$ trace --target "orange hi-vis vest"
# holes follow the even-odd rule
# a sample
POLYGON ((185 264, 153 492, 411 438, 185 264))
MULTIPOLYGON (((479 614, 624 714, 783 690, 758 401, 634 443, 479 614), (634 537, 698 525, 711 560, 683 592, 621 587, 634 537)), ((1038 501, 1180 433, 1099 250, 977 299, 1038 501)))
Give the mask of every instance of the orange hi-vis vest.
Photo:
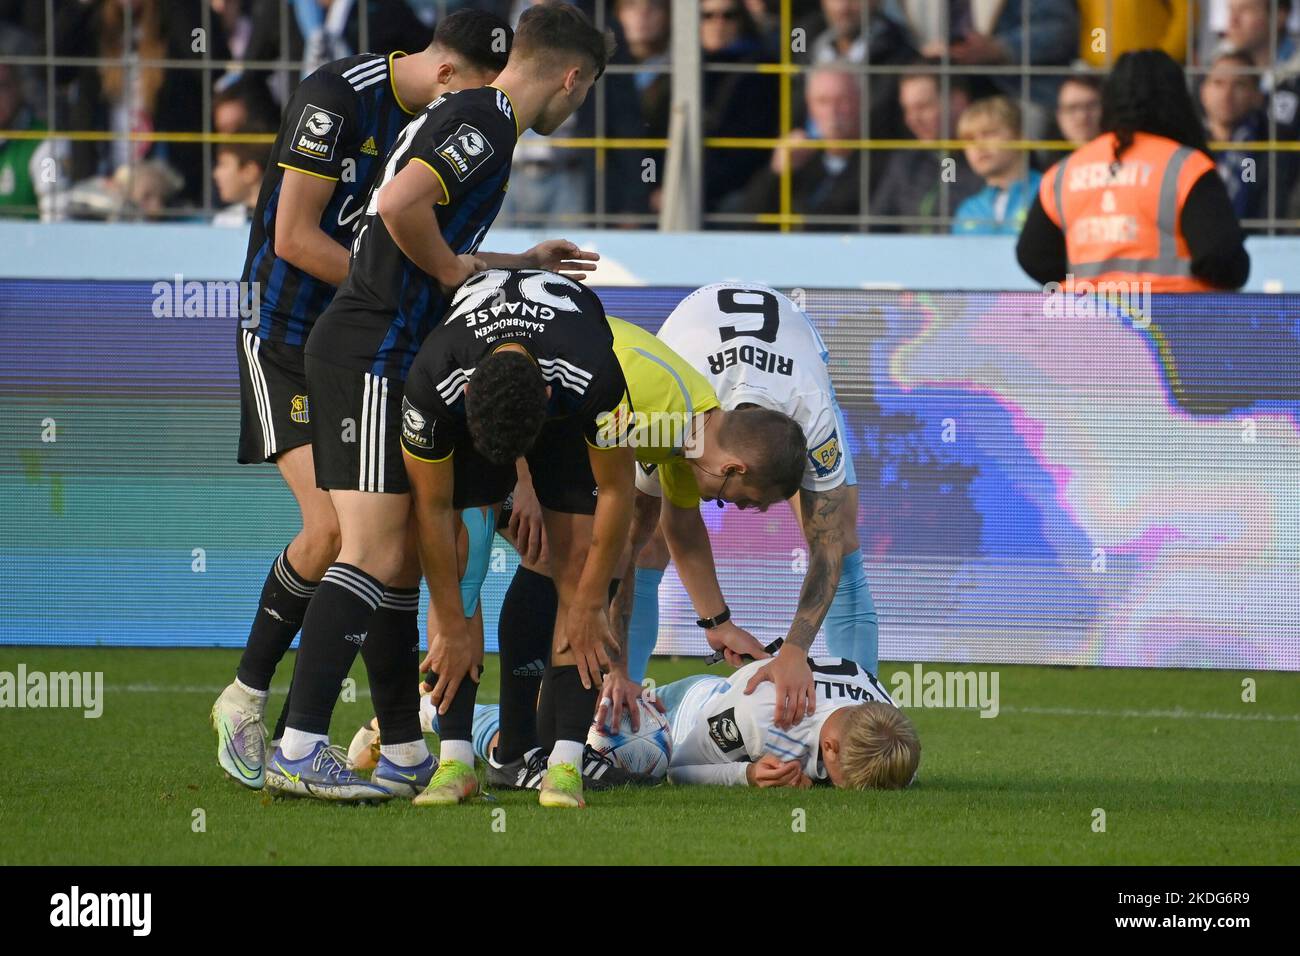
POLYGON ((1114 160, 1115 134, 1104 133, 1052 167, 1042 179, 1039 197, 1045 213, 1064 233, 1069 275, 1094 282, 1149 282, 1151 292, 1211 291, 1214 287, 1190 274, 1190 252, 1178 228, 1182 209, 1193 184, 1215 165, 1203 152, 1163 137, 1138 132, 1116 167, 1114 160))

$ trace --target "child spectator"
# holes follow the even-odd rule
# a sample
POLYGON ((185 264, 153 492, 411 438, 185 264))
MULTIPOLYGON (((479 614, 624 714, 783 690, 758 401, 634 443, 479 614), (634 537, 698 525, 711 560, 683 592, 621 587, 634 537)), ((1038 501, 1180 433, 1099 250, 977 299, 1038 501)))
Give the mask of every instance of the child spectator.
POLYGON ((271 156, 271 144, 257 143, 224 143, 217 146, 213 177, 221 202, 227 205, 213 217, 213 225, 246 228, 256 207, 264 172, 271 156))
POLYGON ((996 96, 976 101, 964 111, 958 123, 958 138, 978 141, 964 149, 971 170, 985 182, 985 188, 961 203, 956 212, 952 231, 957 234, 1018 234, 1038 190, 1042 174, 1029 168, 1027 153, 998 143, 1019 139, 1021 135, 1021 113, 1017 105, 1006 97, 996 96))

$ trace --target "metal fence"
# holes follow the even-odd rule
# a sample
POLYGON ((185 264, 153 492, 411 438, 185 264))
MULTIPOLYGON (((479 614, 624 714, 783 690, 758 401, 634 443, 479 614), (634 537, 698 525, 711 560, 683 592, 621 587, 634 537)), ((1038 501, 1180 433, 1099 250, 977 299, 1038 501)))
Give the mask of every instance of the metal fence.
MULTIPOLYGON (((882 157, 899 150, 953 156, 970 142, 951 137, 928 140, 884 136, 872 128, 872 90, 919 69, 915 66, 873 62, 869 42, 860 61, 837 61, 837 67, 859 75, 860 137, 851 139, 802 139, 797 146, 811 150, 854 150, 860 157, 857 214, 833 216, 805 215, 794 207, 789 163, 780 174, 777 208, 764 212, 706 211, 704 180, 706 157, 736 150, 770 152, 789 148, 799 112, 796 96, 812 65, 799 53, 808 39, 796 21, 796 0, 768 0, 774 47, 762 62, 710 63, 701 51, 701 10, 717 0, 673 0, 671 39, 666 63, 611 63, 607 76, 669 73, 672 99, 666 138, 609 136, 610 104, 605 82, 595 84, 587 136, 554 136, 542 141, 549 150, 578 152, 591 175, 584 208, 543 215, 517 214, 513 224, 649 228, 664 230, 770 228, 785 230, 818 227, 849 231, 888 229, 943 231, 950 226, 954 204, 948 182, 940 183, 937 209, 920 216, 873 215, 868 203, 882 157), (769 105, 775 118, 776 136, 706 136, 705 76, 729 73, 771 76, 777 93, 769 105), (662 183, 660 208, 638 212, 610 210, 611 179, 610 158, 617 150, 653 160, 653 175, 662 183)), ((44 6, 43 53, 4 55, 2 62, 40 80, 40 102, 32 102, 44 129, 0 129, 0 141, 42 140, 51 144, 57 170, 71 143, 101 142, 110 144, 272 142, 273 134, 218 133, 213 130, 214 81, 229 70, 267 75, 285 92, 296 84, 305 64, 291 56, 291 2, 279 2, 279 56, 273 59, 215 59, 210 44, 199 44, 190 58, 147 57, 138 50, 135 5, 122 2, 122 52, 117 57, 60 55, 55 39, 57 0, 31 0, 44 6), (66 71, 115 67, 131 77, 146 69, 197 71, 201 75, 198 130, 183 131, 73 129, 61 122, 66 71)), ((1009 78, 1015 82, 1023 115, 1043 114, 1044 105, 1030 96, 1034 79, 1104 74, 1114 55, 1107 44, 1101 66, 1031 64, 1030 42, 1034 3, 1027 0, 1020 5, 1022 42, 1015 63, 970 66, 953 62, 947 47, 925 71, 939 75, 942 130, 952 130, 949 92, 963 78, 1009 78)), ((1277 193, 1280 165, 1299 159, 1300 143, 1279 127, 1274 109, 1267 109, 1267 136, 1254 141, 1214 142, 1211 148, 1253 152, 1265 158, 1268 175, 1267 218, 1245 220, 1246 226, 1260 232, 1292 232, 1300 228, 1277 193)), ((1185 68, 1192 87, 1209 72, 1209 1, 1167 0, 1174 11, 1186 6, 1185 68)), ((197 202, 165 209, 159 218, 192 219, 211 215, 218 205, 213 186, 213 149, 203 149, 197 202)), ((1270 49, 1273 66, 1242 68, 1272 90, 1283 75, 1278 62, 1285 35, 1273 34, 1270 49)), ((1047 138, 1022 138, 1001 145, 1041 155, 1069 150, 1069 142, 1047 138)), ((617 0, 585 2, 599 28, 614 24, 617 0)), ((357 3, 359 50, 369 49, 372 30, 370 4, 357 3)), ((411 0, 431 20, 465 4, 451 0, 411 0)), ((213 3, 199 2, 194 36, 213 36, 213 3)), ((861 0, 863 25, 869 24, 874 9, 904 0, 861 0)), ((1115 9, 1130 0, 1106 0, 1103 36, 1109 34, 1115 9)), ((70 185, 63 174, 53 179, 54 202, 70 185)), ((940 30, 947 32, 950 3, 939 3, 940 30)), ((7 213, 36 214, 36 208, 8 206, 7 213)), ((1279 0, 1266 0, 1276 20, 1279 0)), ((127 163, 128 182, 136 166, 127 163)))

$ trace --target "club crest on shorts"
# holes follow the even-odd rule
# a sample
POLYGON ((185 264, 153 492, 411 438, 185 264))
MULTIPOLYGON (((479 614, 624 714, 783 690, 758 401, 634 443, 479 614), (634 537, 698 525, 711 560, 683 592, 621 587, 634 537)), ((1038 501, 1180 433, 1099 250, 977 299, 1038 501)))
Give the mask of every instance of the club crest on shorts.
POLYGON ((301 424, 310 424, 308 395, 302 394, 292 396, 290 404, 290 418, 293 422, 301 424))
POLYGON ((808 454, 813 466, 815 474, 819 477, 826 477, 832 474, 840 464, 842 457, 841 449, 836 431, 832 431, 829 437, 819 445, 809 450, 808 454))

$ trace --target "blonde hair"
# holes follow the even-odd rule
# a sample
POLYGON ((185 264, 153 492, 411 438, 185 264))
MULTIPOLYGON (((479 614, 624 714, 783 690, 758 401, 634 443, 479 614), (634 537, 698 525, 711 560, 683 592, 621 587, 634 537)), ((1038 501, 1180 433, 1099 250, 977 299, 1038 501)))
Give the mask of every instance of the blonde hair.
POLYGON ((967 138, 974 127, 982 122, 1006 127, 1016 136, 1020 136, 1022 120, 1021 110, 1015 102, 1006 96, 997 95, 977 100, 969 105, 962 113, 956 126, 959 138, 967 138))
POLYGON ((853 789, 902 789, 910 784, 919 765, 921 746, 915 727, 909 718, 896 708, 886 703, 873 701, 850 709, 844 728, 840 758, 847 787, 853 789))

